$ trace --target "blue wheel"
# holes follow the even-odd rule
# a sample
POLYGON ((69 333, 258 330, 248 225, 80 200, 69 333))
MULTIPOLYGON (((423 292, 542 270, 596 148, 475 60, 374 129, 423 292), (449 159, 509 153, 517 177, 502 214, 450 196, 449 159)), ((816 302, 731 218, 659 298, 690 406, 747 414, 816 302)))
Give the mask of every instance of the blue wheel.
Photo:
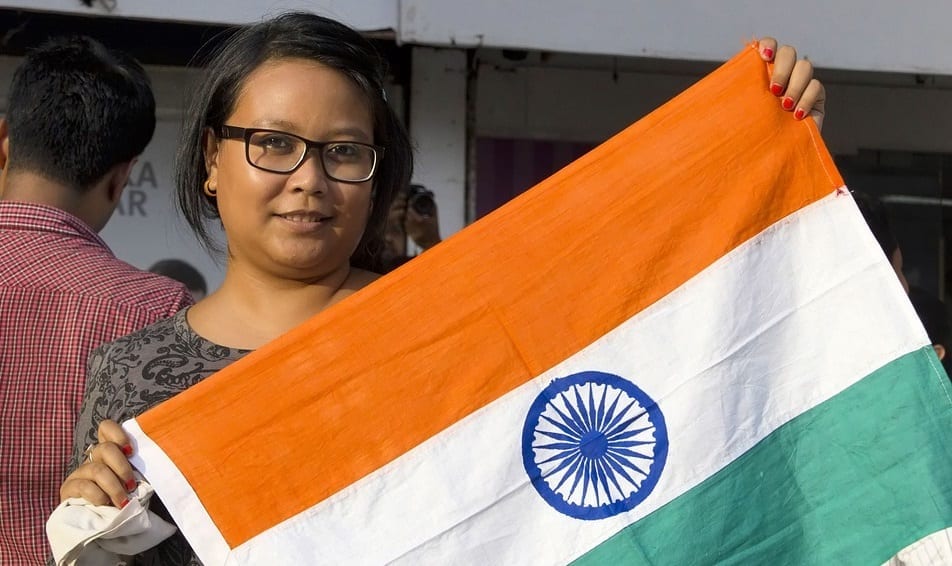
POLYGON ((559 512, 578 519, 591 520, 606 518, 631 510, 645 499, 656 485, 665 465, 668 447, 668 438, 663 415, 655 402, 633 383, 618 376, 602 372, 588 371, 556 379, 543 390, 531 406, 524 426, 522 447, 524 466, 535 488, 545 501, 559 512))

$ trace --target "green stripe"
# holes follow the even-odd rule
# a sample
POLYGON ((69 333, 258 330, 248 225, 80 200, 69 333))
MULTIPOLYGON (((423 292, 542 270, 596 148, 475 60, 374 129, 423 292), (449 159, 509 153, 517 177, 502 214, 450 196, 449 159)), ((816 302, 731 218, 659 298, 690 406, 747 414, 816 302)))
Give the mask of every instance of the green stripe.
POLYGON ((952 524, 952 388, 930 346, 895 360, 828 401, 787 423, 731 464, 690 491, 622 531, 578 559, 575 564, 677 564, 849 564, 880 565, 908 544, 952 524))

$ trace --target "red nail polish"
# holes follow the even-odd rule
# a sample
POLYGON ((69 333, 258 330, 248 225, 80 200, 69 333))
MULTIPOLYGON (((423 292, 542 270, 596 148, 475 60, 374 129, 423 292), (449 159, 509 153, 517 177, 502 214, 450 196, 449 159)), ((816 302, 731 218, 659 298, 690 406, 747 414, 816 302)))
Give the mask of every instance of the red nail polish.
POLYGON ((786 110, 792 110, 794 106, 794 101, 791 97, 787 96, 782 99, 782 107, 786 110))
POLYGON ((782 94, 783 90, 783 86, 778 83, 772 83, 770 86, 770 91, 773 95, 778 96, 782 94))
POLYGON ((127 498, 120 503, 119 508, 122 509, 129 503, 129 499, 127 498))
POLYGON ((766 59, 771 60, 773 59, 774 54, 773 50, 769 48, 765 48, 763 51, 763 54, 766 59))
POLYGON ((799 108, 795 111, 794 116, 797 120, 801 120, 805 117, 806 113, 802 108, 799 108))
POLYGON ((134 491, 136 488, 137 484, 134 478, 126 481, 125 484, 127 491, 134 491))
POLYGON ((127 456, 127 457, 132 455, 133 451, 131 445, 127 444, 121 447, 123 454, 127 456))

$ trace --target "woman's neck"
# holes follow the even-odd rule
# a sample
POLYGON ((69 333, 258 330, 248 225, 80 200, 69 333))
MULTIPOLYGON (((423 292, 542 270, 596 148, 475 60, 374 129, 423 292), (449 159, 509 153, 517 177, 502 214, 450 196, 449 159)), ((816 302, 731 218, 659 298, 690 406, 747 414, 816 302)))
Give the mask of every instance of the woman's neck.
POLYGON ((255 349, 296 327, 331 305, 352 294, 376 278, 375 274, 345 266, 320 278, 303 281, 271 276, 229 265, 226 276, 220 288, 192 308, 188 314, 188 320, 194 331, 211 342, 225 346, 244 349, 255 349))

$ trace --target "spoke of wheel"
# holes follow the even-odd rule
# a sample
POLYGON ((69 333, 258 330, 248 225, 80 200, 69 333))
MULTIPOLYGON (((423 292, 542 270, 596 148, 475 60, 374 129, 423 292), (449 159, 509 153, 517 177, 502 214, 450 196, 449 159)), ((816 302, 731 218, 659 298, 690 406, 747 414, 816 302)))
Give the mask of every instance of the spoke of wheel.
POLYGON ((653 456, 646 455, 624 448, 617 448, 614 446, 610 446, 607 451, 609 452, 626 456, 648 460, 654 460, 653 456))
POLYGON ((556 460, 567 458, 575 454, 580 454, 580 450, 576 449, 571 451, 562 451, 551 457, 543 461, 537 463, 538 467, 548 463, 552 462, 556 460))
MULTIPOLYGON (((623 392, 618 389, 618 393, 614 400, 608 409, 603 421, 602 422, 602 426, 606 422, 611 422, 614 418, 616 408, 618 403, 622 396, 623 392)), ((608 393, 606 387, 606 398, 608 393)), ((599 429, 601 430, 605 427, 603 426, 599 429)))
POLYGON ((632 399, 630 403, 615 416, 610 423, 603 428, 606 432, 606 436, 609 431, 613 430, 620 421, 625 418, 628 412, 633 406, 637 405, 637 400, 632 399))
MULTIPOLYGON (((583 458, 580 453, 576 453, 570 460, 568 460, 558 467, 561 468, 568 464, 569 468, 562 477, 562 478, 553 490, 553 492, 558 492, 558 491, 568 478, 573 477, 577 470, 583 458)), ((558 470, 554 470, 550 474, 558 470)))
POLYGON ((578 448, 578 443, 574 442, 558 442, 542 445, 535 445, 531 446, 535 449, 562 450, 569 450, 578 448))
POLYGON ((583 437, 589 430, 587 424, 584 418, 577 412, 575 407, 573 406, 568 394, 567 392, 560 395, 564 402, 566 408, 574 421, 581 431, 583 437))
POLYGON ((604 490, 606 497, 606 503, 610 503, 612 499, 610 492, 610 488, 608 484, 606 476, 602 467, 603 465, 600 460, 593 460, 593 464, 598 478, 604 490))
POLYGON ((642 433, 653 429, 653 426, 627 431, 623 431, 611 436, 606 435, 609 441, 613 442, 636 436, 642 433))
POLYGON ((616 458, 610 455, 606 454, 604 459, 607 464, 620 475, 637 488, 639 483, 632 478, 625 470, 623 466, 618 462, 616 458))
MULTIPOLYGON (((609 391, 609 387, 605 384, 603 394, 599 403, 599 406, 596 415, 596 430, 601 430, 602 425, 605 423, 605 404, 607 396, 609 391)), ((594 390, 594 385, 592 387, 594 390)))
POLYGON ((642 475, 647 477, 648 473, 633 463, 619 456, 612 451, 608 450, 605 454, 605 458, 611 458, 617 462, 621 465, 627 468, 635 471, 642 475))
POLYGON ((594 398, 594 383, 589 383, 589 397, 587 406, 585 411, 589 418, 592 426, 592 430, 598 430, 597 425, 597 416, 595 403, 594 398))
MULTIPOLYGON (((547 406, 550 407, 562 418, 565 424, 578 434, 579 439, 585 434, 583 427, 579 426, 579 422, 572 417, 564 414, 555 404, 553 399, 547 406)), ((572 413, 570 404, 566 400, 566 405, 569 409, 572 413)), ((560 397, 565 397, 560 395, 560 397)))
POLYGON ((608 479, 613 483, 619 493, 619 497, 623 499, 626 496, 624 491, 618 482, 614 472, 610 468, 610 466, 605 460, 601 459, 599 461, 599 465, 603 468, 603 472, 608 479))
POLYGON ((546 415, 542 414, 540 418, 544 419, 551 424, 555 426, 570 436, 577 441, 581 441, 581 435, 577 434, 577 431, 562 423, 557 421, 546 415))
POLYGON ((563 434, 549 431, 545 431, 540 429, 536 429, 535 432, 538 434, 546 436, 553 439, 567 442, 578 443, 581 439, 563 434))
POLYGON ((629 448, 638 446, 651 445, 657 444, 655 440, 648 441, 610 441, 608 445, 611 447, 616 447, 629 448))
POLYGON ((586 460, 582 467, 583 476, 582 498, 581 496, 582 505, 585 505, 587 494, 588 486, 590 479, 590 469, 589 465, 590 461, 586 459, 586 460))
POLYGON ((586 428, 586 432, 590 432, 593 428, 592 424, 590 421, 588 412, 582 399, 578 389, 577 385, 572 388, 576 398, 577 404, 577 408, 581 414, 582 420, 586 428))
POLYGON ((624 431, 630 425, 639 419, 641 416, 640 414, 633 417, 622 422, 617 424, 609 430, 605 432, 606 437, 613 436, 618 433, 624 431))
POLYGON ((585 458, 581 458, 580 463, 580 467, 574 472, 575 480, 572 485, 571 489, 564 500, 568 501, 574 493, 579 483, 583 477, 583 470, 585 458))

